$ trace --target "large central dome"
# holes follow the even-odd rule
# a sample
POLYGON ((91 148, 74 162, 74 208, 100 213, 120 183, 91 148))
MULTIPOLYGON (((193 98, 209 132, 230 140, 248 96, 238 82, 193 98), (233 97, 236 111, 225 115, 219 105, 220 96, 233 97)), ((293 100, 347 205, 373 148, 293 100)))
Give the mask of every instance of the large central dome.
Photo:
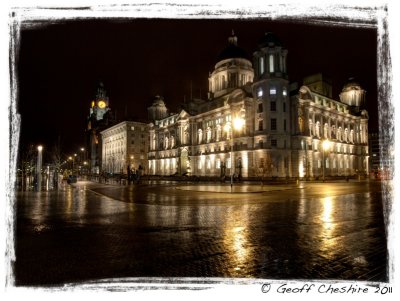
POLYGON ((246 51, 237 46, 237 38, 232 30, 232 34, 228 39, 228 45, 220 54, 214 70, 209 77, 209 99, 216 98, 231 92, 238 88, 243 88, 248 83, 253 82, 254 72, 251 61, 246 51))
POLYGON ((218 61, 234 58, 241 58, 249 60, 250 58, 246 51, 241 48, 237 46, 237 38, 234 34, 234 32, 232 32, 232 37, 231 35, 228 39, 229 45, 220 53, 218 57, 218 61))

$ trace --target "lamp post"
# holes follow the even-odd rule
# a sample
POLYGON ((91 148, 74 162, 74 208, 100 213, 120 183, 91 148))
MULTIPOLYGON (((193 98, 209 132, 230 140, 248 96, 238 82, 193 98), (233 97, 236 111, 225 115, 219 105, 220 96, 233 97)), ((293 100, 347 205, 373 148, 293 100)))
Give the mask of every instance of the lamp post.
POLYGON ((42 177, 41 173, 42 165, 42 152, 43 148, 40 144, 37 148, 38 149, 37 166, 37 190, 40 191, 41 191, 41 187, 42 177))
POLYGON ((323 162, 323 182, 325 182, 325 164, 326 166, 325 157, 325 151, 329 149, 330 145, 330 141, 328 140, 324 140, 322 143, 323 162))
POLYGON ((86 160, 85 152, 85 148, 81 147, 83 148, 80 148, 81 153, 80 164, 82 167, 82 174, 85 174, 85 170, 84 169, 85 167, 83 162, 87 161, 86 160))
POLYGON ((72 163, 71 173, 73 176, 74 172, 74 157, 71 156, 67 159, 70 160, 72 163))
MULTIPOLYGON (((231 148, 230 165, 231 180, 230 184, 231 186, 231 190, 232 192, 233 182, 233 174, 235 164, 234 161, 233 155, 234 137, 234 132, 230 124, 225 124, 224 130, 228 133, 231 132, 231 137, 229 137, 229 139, 231 142, 231 148)), ((238 131, 243 127, 244 123, 244 119, 240 117, 237 117, 233 119, 233 128, 238 131)))

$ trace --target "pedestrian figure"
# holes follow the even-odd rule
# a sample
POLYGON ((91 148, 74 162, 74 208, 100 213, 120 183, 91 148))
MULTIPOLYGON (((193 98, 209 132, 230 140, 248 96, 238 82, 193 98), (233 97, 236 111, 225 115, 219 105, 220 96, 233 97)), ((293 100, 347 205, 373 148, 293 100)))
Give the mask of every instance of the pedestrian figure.
POLYGON ((128 185, 130 185, 131 177, 131 170, 129 166, 127 168, 127 175, 128 185))

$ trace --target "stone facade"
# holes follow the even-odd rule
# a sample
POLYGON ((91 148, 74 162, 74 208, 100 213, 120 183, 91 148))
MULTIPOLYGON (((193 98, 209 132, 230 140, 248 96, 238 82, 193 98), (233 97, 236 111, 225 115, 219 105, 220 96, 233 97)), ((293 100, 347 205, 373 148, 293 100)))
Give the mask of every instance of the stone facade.
POLYGON ((368 173, 368 113, 362 109, 365 102, 365 91, 354 80, 345 85, 338 101, 332 98, 332 87, 330 82, 320 74, 306 78, 300 90, 289 84, 286 64, 287 50, 273 33, 267 33, 259 44, 258 48, 253 54, 253 64, 242 49, 237 46, 237 38, 233 35, 229 38, 227 48, 223 50, 213 72, 209 75, 209 87, 208 100, 193 99, 184 105, 184 109, 176 114, 168 114, 164 101, 158 97, 149 109, 153 121, 149 126, 150 146, 148 156, 148 170, 150 174, 157 175, 189 174, 193 175, 220 177, 233 175, 246 178, 257 177, 281 177, 318 178, 326 176, 349 176, 368 173))
POLYGON ((148 125, 145 123, 129 121, 123 121, 101 132, 102 140, 102 171, 107 173, 118 174, 122 173, 126 175, 128 166, 132 169, 136 169, 145 170, 147 166, 147 152, 149 147, 148 144, 148 125))

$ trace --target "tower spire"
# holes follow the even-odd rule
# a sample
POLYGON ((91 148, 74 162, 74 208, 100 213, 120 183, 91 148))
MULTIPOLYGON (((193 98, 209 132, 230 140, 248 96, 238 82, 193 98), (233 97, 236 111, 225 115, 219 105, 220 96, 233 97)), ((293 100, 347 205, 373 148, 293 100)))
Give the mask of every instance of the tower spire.
POLYGON ((232 30, 232 34, 228 39, 229 44, 231 44, 235 46, 237 46, 237 36, 236 38, 233 28, 232 30))

